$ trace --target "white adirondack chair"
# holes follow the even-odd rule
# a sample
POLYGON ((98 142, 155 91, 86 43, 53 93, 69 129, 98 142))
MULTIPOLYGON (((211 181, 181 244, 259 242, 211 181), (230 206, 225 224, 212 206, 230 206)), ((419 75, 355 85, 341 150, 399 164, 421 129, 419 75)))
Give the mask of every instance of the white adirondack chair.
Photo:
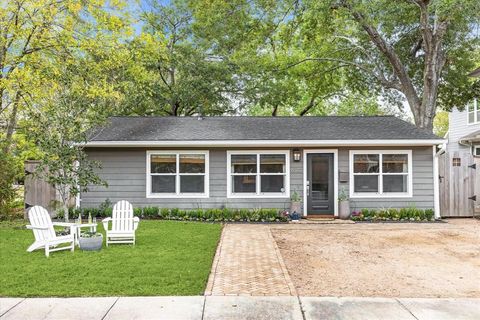
POLYGON ((47 210, 40 206, 35 206, 28 210, 28 215, 30 223, 26 228, 33 230, 35 241, 26 251, 31 252, 37 249, 44 248, 45 250, 45 254, 48 258, 50 252, 70 249, 73 253, 74 249, 74 234, 71 227, 70 230, 70 234, 63 236, 57 236, 54 229, 54 226, 59 226, 72 227, 71 223, 52 222, 49 214, 47 210), (67 246, 58 247, 62 244, 70 244, 67 246))
POLYGON ((135 232, 138 227, 139 218, 133 216, 133 207, 129 202, 125 200, 121 200, 114 205, 111 218, 107 218, 102 221, 104 228, 106 232, 106 245, 108 246, 109 243, 130 243, 135 244, 135 232), (109 222, 111 222, 111 228, 109 228, 109 222))

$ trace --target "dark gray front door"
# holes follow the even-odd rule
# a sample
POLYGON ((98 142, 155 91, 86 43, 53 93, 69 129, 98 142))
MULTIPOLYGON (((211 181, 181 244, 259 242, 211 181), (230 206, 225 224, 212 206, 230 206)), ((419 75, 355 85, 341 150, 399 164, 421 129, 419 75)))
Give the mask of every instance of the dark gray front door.
POLYGON ((334 186, 333 177, 334 171, 333 161, 334 157, 333 153, 320 154, 312 153, 307 155, 307 182, 306 180, 307 188, 307 215, 334 215, 334 186))

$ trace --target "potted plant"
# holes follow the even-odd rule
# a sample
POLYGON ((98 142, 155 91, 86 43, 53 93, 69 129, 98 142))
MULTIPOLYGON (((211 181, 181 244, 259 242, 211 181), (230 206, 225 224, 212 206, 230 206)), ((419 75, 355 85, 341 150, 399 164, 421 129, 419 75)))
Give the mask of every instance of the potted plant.
POLYGON ((338 196, 339 206, 339 218, 342 219, 348 219, 350 215, 350 209, 349 200, 346 192, 344 187, 343 186, 338 196))
POLYGON ((301 199, 297 191, 294 191, 291 196, 290 216, 292 220, 299 220, 301 208, 301 199))
POLYGON ((103 236, 101 233, 93 232, 84 232, 80 234, 79 241, 79 245, 80 249, 87 251, 97 251, 101 250, 103 243, 103 236))

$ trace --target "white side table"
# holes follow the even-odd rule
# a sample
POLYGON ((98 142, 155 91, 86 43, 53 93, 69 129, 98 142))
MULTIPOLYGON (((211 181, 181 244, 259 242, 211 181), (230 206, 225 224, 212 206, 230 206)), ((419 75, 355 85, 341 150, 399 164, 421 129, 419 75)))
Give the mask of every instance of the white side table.
POLYGON ((74 234, 75 240, 75 242, 78 246, 81 230, 83 228, 90 228, 90 232, 96 232, 97 224, 98 223, 84 223, 78 224, 80 223, 76 223, 72 225, 73 230, 72 231, 74 234))

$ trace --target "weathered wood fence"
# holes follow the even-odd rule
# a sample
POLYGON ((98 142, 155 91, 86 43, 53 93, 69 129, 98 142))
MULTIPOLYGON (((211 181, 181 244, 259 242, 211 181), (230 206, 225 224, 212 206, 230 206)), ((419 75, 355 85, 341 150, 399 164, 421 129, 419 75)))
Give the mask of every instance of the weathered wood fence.
POLYGON ((55 201, 57 200, 55 188, 40 178, 34 175, 34 173, 40 161, 29 160, 24 163, 25 176, 24 193, 25 213, 31 206, 39 205, 45 207, 51 215, 55 207, 55 201))
POLYGON ((475 157, 471 154, 466 152, 453 152, 440 155, 439 160, 439 176, 440 198, 440 209, 442 217, 471 217, 476 215, 480 215, 480 157, 475 157))

